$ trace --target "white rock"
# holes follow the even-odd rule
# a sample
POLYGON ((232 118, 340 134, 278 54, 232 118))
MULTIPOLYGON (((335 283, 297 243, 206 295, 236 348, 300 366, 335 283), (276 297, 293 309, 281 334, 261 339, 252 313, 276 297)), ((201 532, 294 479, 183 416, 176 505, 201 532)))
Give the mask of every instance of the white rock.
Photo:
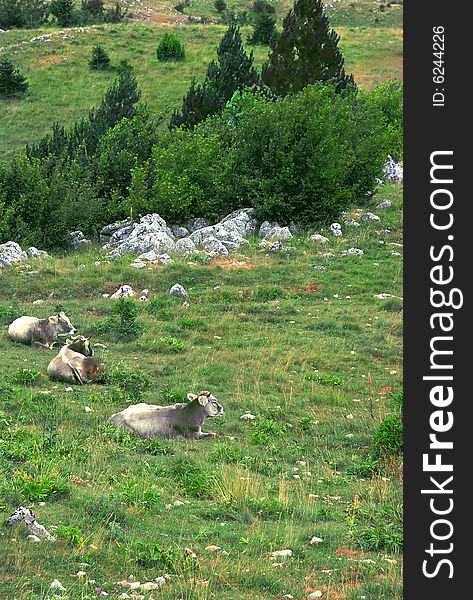
POLYGON ((130 285, 125 284, 125 285, 120 286, 120 287, 115 293, 110 296, 111 299, 130 298, 136 296, 136 293, 130 285))
POLYGON ((249 412, 247 412, 242 415, 241 415, 240 419, 245 420, 253 420, 256 418, 255 415, 254 415, 249 412))
POLYGON ((362 250, 358 248, 350 248, 341 252, 341 256, 353 255, 356 256, 361 256, 364 254, 363 250, 362 250))
POLYGON ((290 557, 293 555, 293 551, 290 549, 284 549, 282 550, 274 551, 271 553, 271 557, 273 558, 284 557, 290 557))
POLYGON ((312 600, 318 598, 322 598, 323 596, 323 592, 320 590, 315 590, 315 591, 310 593, 307 597, 307 600, 312 600))
POLYGON ((322 235, 318 234, 314 234, 309 237, 309 240, 320 244, 325 244, 329 242, 329 239, 322 235))
POLYGON ((37 259, 48 257, 49 255, 46 251, 40 250, 33 246, 28 248, 27 249, 26 251, 28 258, 37 259))
POLYGON ((38 305, 44 303, 44 300, 40 299, 38 299, 32 302, 33 305, 38 305))
POLYGON ((341 237, 343 234, 342 232, 340 223, 336 222, 334 223, 332 223, 329 228, 333 235, 337 237, 341 237))
POLYGON ((144 591, 151 591, 159 589, 161 586, 161 584, 154 582, 146 582, 141 585, 141 589, 144 591))
POLYGON ((27 536, 27 540, 31 542, 35 542, 36 543, 41 542, 41 539, 37 536, 32 534, 27 536))
POLYGON ((0 245, 0 266, 9 266, 14 263, 24 261, 28 259, 27 255, 16 242, 10 241, 0 245))
POLYGON ((315 536, 313 536, 310 541, 310 544, 315 544, 322 543, 323 541, 323 539, 319 537, 315 536))
POLYGON ((380 217, 371 212, 367 212, 361 216, 361 221, 376 221, 376 222, 380 221, 380 217))
POLYGON ((62 591, 66 591, 66 589, 58 579, 54 579, 52 583, 50 585, 50 589, 53 590, 62 591))
POLYGON ((292 234, 289 229, 289 227, 282 227, 276 226, 269 231, 265 237, 265 239, 276 241, 286 240, 292 238, 292 234))
POLYGON ((380 209, 389 208, 392 204, 392 202, 386 199, 382 201, 375 207, 380 209))
POLYGON ((178 240, 175 244, 175 252, 178 254, 184 255, 197 253, 198 251, 193 241, 189 237, 185 237, 178 240))
POLYGON ((182 285, 178 284, 176 284, 170 289, 169 293, 171 296, 178 297, 186 297, 187 293, 185 289, 182 285))

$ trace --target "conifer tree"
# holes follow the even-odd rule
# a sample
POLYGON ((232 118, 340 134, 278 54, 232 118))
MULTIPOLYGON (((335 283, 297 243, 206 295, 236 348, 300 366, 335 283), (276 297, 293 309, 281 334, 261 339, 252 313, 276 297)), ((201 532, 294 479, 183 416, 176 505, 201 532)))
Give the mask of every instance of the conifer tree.
POLYGON ((253 28, 253 33, 249 41, 253 44, 259 44, 268 45, 276 32, 275 28, 276 18, 272 13, 263 11, 255 13, 253 28))
POLYGON ((9 58, 4 57, 0 59, 0 96, 13 96, 25 93, 28 88, 28 83, 25 77, 22 75, 9 58))
POLYGON ((104 48, 100 44, 93 47, 91 58, 88 63, 91 69, 98 70, 106 70, 110 68, 110 58, 108 54, 104 48))
POLYGON ((283 30, 278 39, 273 38, 270 44, 270 53, 268 61, 263 65, 262 74, 263 81, 276 95, 285 95, 299 91, 308 85, 319 81, 336 80, 336 91, 340 91, 349 85, 354 85, 353 76, 345 74, 344 65, 344 59, 338 47, 339 35, 330 27, 328 19, 324 13, 324 8, 322 0, 295 0, 294 7, 283 20, 283 30))
POLYGON ((52 0, 50 7, 51 13, 57 18, 59 26, 68 26, 72 24, 74 20, 75 0, 52 0))
POLYGON ((209 64, 203 84, 197 84, 193 81, 187 94, 184 98, 181 111, 174 111, 170 124, 170 128, 182 126, 191 130, 198 123, 207 117, 222 110, 226 103, 233 95, 235 91, 259 83, 259 76, 253 65, 253 52, 248 56, 243 47, 240 31, 237 25, 231 24, 223 37, 217 51, 217 61, 213 61, 209 64))

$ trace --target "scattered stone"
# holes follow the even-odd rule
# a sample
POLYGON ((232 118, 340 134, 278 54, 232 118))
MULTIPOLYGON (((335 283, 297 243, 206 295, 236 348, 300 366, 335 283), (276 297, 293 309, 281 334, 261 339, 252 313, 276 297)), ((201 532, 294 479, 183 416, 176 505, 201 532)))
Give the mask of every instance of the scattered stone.
POLYGON ((380 217, 370 212, 367 212, 361 216, 361 221, 365 221, 363 222, 370 221, 380 221, 380 217))
POLYGON ((315 544, 322 543, 323 541, 323 539, 319 537, 315 536, 313 536, 310 541, 310 544, 315 544))
POLYGON ((49 255, 46 251, 40 250, 33 246, 28 248, 27 249, 26 251, 28 258, 35 259, 40 259, 44 258, 49 257, 49 255))
POLYGON ((31 542, 35 542, 36 543, 41 542, 41 540, 38 536, 31 534, 27 536, 27 540, 31 542))
POLYGON ((125 220, 116 222, 108 225, 102 228, 99 239, 101 243, 106 243, 111 241, 111 238, 113 238, 113 243, 115 243, 132 231, 133 226, 132 221, 129 217, 125 220))
POLYGON ((228 250, 226 246, 219 240, 210 236, 202 241, 202 245, 209 255, 213 257, 217 256, 221 256, 225 257, 228 256, 228 250))
POLYGON ((148 301, 149 290, 148 289, 144 289, 140 294, 139 299, 139 301, 144 302, 148 301))
POLYGON ((111 299, 130 298, 136 296, 136 293, 130 285, 125 284, 125 285, 120 286, 120 287, 115 293, 110 296, 111 299))
POLYGON ((182 255, 193 254, 197 253, 198 251, 194 243, 189 237, 184 237, 180 239, 175 243, 175 252, 182 255))
POLYGON ((357 227, 361 226, 360 225, 357 221, 351 218, 344 220, 344 224, 348 226, 357 227))
POLYGON ((44 303, 44 300, 40 299, 38 299, 32 302, 33 305, 38 305, 44 303))
POLYGON ((212 544, 205 547, 205 550, 212 551, 217 551, 221 549, 219 546, 212 544))
POLYGON ((9 266, 14 263, 24 261, 28 259, 27 253, 23 251, 17 242, 9 241, 5 243, 0 245, 0 266, 9 266))
POLYGON ((172 227, 171 225, 171 231, 174 237, 178 239, 184 238, 188 236, 190 232, 186 227, 182 227, 177 225, 173 225, 172 227))
POLYGON ((280 227, 279 223, 275 222, 264 221, 261 225, 259 231, 259 237, 264 239, 268 237, 269 232, 273 229, 277 227, 280 227))
POLYGON ((240 419, 245 420, 253 420, 257 417, 249 412, 247 412, 242 415, 241 415, 240 419))
POLYGON ((322 235, 318 234, 314 234, 309 237, 309 240, 320 244, 325 244, 329 242, 329 239, 322 235))
POLYGON ((403 181, 403 167, 401 163, 396 163, 389 154, 383 167, 383 172, 385 180, 393 182, 399 182, 403 181))
POLYGON ((187 228, 190 233, 194 233, 193 232, 210 226, 211 224, 212 223, 208 220, 203 218, 194 218, 189 221, 187 225, 187 228))
POLYGON ((54 579, 52 583, 50 585, 50 589, 53 590, 62 591, 66 591, 66 589, 58 579, 54 579))
POLYGON ((310 593, 307 597, 307 600, 312 600, 318 598, 322 598, 323 596, 323 592, 320 590, 315 590, 315 591, 310 593))
POLYGON ((322 258, 328 259, 332 259, 335 258, 335 254, 331 253, 332 252, 322 253, 322 258))
MULTIPOLYGON (((158 253, 164 253, 174 250, 174 243, 171 230, 166 226, 166 221, 157 214, 153 213, 141 217, 139 223, 132 224, 129 222, 123 222, 121 227, 115 230, 110 237, 108 243, 103 246, 102 250, 109 251, 110 258, 134 252, 147 253, 151 251, 158 253)), ((104 228, 101 233, 104 238, 104 228)))
POLYGON ((178 297, 185 297, 187 296, 187 292, 183 286, 179 284, 175 284, 170 290, 169 293, 171 296, 178 297))
POLYGON ((259 243, 259 248, 271 252, 278 252, 285 253, 289 252, 291 248, 288 246, 286 246, 279 240, 272 242, 270 240, 264 239, 259 243))
POLYGON ((76 577, 80 579, 84 578, 84 577, 88 574, 84 571, 81 570, 76 573, 76 577))
POLYGON ((292 557, 293 553, 294 552, 290 549, 284 549, 282 550, 274 551, 271 553, 271 557, 273 558, 286 557, 292 557))
POLYGON ((71 245, 76 251, 83 248, 91 243, 90 239, 86 239, 82 231, 78 230, 76 231, 68 232, 71 240, 71 245))
POLYGON ((344 234, 342 232, 340 223, 336 222, 330 225, 330 230, 335 237, 340 237, 344 234))
POLYGON ((45 527, 38 522, 33 512, 28 508, 21 506, 14 511, 14 512, 6 521, 6 526, 12 526, 23 521, 30 532, 30 534, 39 538, 43 538, 49 541, 55 541, 55 538, 47 531, 45 527))
POLYGON ((290 239, 293 237, 289 227, 285 227, 275 226, 268 232, 264 239, 275 241, 278 241, 290 239))
POLYGON ((341 256, 353 255, 356 256, 361 256, 364 254, 363 250, 362 250, 358 248, 350 248, 341 252, 341 256))
POLYGON ((392 204, 392 202, 386 199, 386 200, 381 201, 376 207, 376 208, 381 209, 389 208, 392 204))

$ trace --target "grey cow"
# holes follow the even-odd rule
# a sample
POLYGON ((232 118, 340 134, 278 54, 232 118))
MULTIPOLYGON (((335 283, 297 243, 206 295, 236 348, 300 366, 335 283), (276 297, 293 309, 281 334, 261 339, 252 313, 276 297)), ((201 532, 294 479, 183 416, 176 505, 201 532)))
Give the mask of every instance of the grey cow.
POLYGON ((48 366, 48 375, 52 379, 69 383, 82 385, 88 383, 92 383, 98 376, 99 372, 97 363, 93 356, 93 351, 90 345, 89 338, 82 336, 78 336, 73 339, 67 339, 65 344, 61 349, 56 357, 52 359, 48 366))
POLYGON ((26 316, 19 317, 11 323, 8 329, 8 334, 11 340, 31 345, 37 348, 44 348, 51 349, 58 340, 58 336, 63 335, 72 335, 77 331, 69 319, 63 311, 58 314, 42 319, 36 317, 26 316))
POLYGON ((126 409, 112 416, 109 422, 129 429, 141 437, 146 438, 160 437, 165 438, 182 438, 199 439, 207 437, 217 437, 216 433, 204 433, 201 429, 207 418, 220 416, 224 414, 223 408, 212 394, 208 391, 201 391, 198 395, 191 393, 187 394, 188 403, 179 403, 168 406, 159 406, 142 403, 130 406, 126 409))

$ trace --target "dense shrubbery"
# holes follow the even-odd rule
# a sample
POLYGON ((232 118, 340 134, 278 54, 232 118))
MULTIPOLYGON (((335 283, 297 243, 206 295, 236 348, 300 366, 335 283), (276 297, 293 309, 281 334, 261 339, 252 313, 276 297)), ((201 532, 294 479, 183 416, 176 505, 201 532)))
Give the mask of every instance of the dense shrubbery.
POLYGON ((68 243, 67 229, 80 229, 93 236, 102 225, 127 216, 132 208, 133 214, 157 212, 170 222, 184 223, 190 218, 199 216, 215 220, 242 206, 255 206, 259 218, 316 225, 338 217, 339 213, 353 202, 361 204, 370 198, 387 154, 398 155, 402 146, 402 87, 397 84, 386 84, 367 92, 350 89, 338 94, 331 84, 320 83, 306 88, 297 94, 277 99, 258 87, 235 93, 221 115, 214 115, 190 131, 179 128, 167 134, 157 132, 156 123, 147 112, 136 107, 139 95, 133 75, 128 71, 120 75, 98 108, 90 111, 89 117, 67 131, 58 126, 40 143, 28 148, 26 157, 17 157, 8 165, 0 165, 0 242, 9 239, 46 248, 66 247, 68 243))
POLYGON ((75 0, 0 0, 0 28, 34 28, 50 21, 55 22, 60 26, 78 26, 93 23, 107 22, 116 23, 121 21, 126 16, 119 1, 109 8, 104 8, 104 0, 82 0, 81 5, 75 0))
POLYGON ((371 196, 385 158, 393 145, 393 134, 388 125, 389 116, 380 109, 377 96, 370 92, 361 94, 352 89, 338 95, 332 85, 317 84, 308 87, 297 95, 273 101, 257 93, 237 94, 221 117, 214 117, 190 132, 179 131, 154 148, 151 161, 133 173, 131 200, 136 211, 155 210, 171 221, 185 221, 188 217, 203 216, 215 219, 237 208, 250 205, 256 207, 260 218, 276 219, 285 222, 294 220, 308 224, 318 224, 334 218, 352 202, 364 203, 371 196))
POLYGON ((21 74, 17 67, 12 62, 7 56, 0 59, 0 97, 9 97, 24 94, 28 89, 29 85, 25 76, 21 74))

